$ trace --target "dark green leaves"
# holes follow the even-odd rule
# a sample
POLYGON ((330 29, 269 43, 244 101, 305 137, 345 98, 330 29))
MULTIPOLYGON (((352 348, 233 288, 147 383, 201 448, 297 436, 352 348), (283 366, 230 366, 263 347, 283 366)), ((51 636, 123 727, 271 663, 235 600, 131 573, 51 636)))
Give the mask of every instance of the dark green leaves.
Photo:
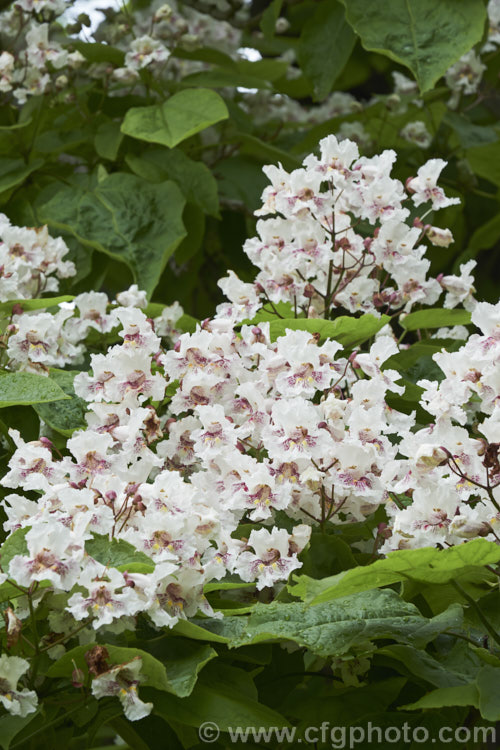
POLYGON ((315 100, 322 100, 329 94, 335 81, 342 71, 353 49, 355 42, 355 36, 344 16, 344 9, 339 2, 332 0, 324 0, 316 8, 315 12, 305 25, 301 35, 298 50, 298 56, 301 67, 305 74, 313 84, 314 96, 315 100))
POLYGON ((342 0, 346 8, 346 18, 358 34, 365 49, 384 54, 410 69, 418 83, 422 93, 430 90, 449 67, 481 40, 484 30, 486 15, 482 0, 439 0, 386 0, 382 3, 371 0, 342 0))
POLYGON ((70 437, 74 430, 86 427, 85 416, 87 409, 87 405, 84 400, 76 396, 73 386, 73 382, 76 372, 51 369, 50 373, 51 381, 55 382, 69 398, 68 400, 62 400, 36 405, 35 410, 40 417, 48 426, 66 437, 70 437))
POLYGON ((43 160, 38 159, 27 165, 22 159, 14 158, 0 158, 0 194, 22 183, 29 175, 43 164, 43 160))
POLYGON ((426 643, 438 633, 461 623, 461 609, 458 604, 430 621, 423 617, 414 606, 405 602, 392 590, 376 590, 309 606, 301 603, 286 603, 257 604, 249 616, 227 616, 221 621, 198 622, 203 626, 220 636, 226 637, 229 647, 233 648, 275 639, 292 641, 299 646, 304 647, 323 657, 343 655, 352 648, 371 639, 390 638, 400 642, 421 645, 426 643))
POLYGON ((272 341, 285 334, 286 329, 297 330, 305 330, 311 333, 320 333, 321 340, 332 339, 337 341, 345 347, 353 347, 359 345, 373 336, 390 320, 389 316, 383 315, 379 318, 369 314, 365 314, 360 318, 353 318, 346 316, 342 316, 332 321, 320 319, 277 319, 270 321, 270 332, 272 341))
POLYGON ((182 220, 182 214, 185 200, 175 182, 168 181, 155 185, 130 174, 112 173, 92 189, 73 187, 61 187, 53 197, 39 209, 40 218, 52 227, 70 232, 83 244, 105 253, 127 264, 132 271, 135 281, 150 294, 157 284, 168 259, 173 253, 186 233, 182 220))
POLYGON ((20 372, 0 372, 0 408, 16 405, 27 405, 45 402, 51 402, 69 398, 64 391, 55 381, 48 377, 34 373, 20 372))
POLYGON ((219 216, 219 204, 217 190, 217 183, 212 173, 204 163, 190 159, 184 152, 176 148, 169 150, 157 148, 146 151, 140 157, 133 155, 127 156, 127 162, 130 168, 140 177, 155 183, 167 180, 172 180, 177 183, 187 200, 198 205, 206 213, 215 216, 219 216))
POLYGON ((173 95, 164 104, 138 108, 133 108, 128 111, 121 127, 122 132, 137 139, 164 145, 171 148, 187 138, 228 117, 227 109, 222 98, 215 92, 205 89, 189 89, 173 95))

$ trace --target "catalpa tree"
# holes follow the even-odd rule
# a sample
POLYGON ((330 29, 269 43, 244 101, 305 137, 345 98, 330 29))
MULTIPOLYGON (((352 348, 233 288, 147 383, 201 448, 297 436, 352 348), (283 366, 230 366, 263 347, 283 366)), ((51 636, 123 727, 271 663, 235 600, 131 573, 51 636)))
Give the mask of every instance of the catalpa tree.
POLYGON ((243 746, 355 746, 375 727, 379 743, 449 742, 468 748, 493 747, 500 713, 500 633, 498 589, 500 570, 500 305, 495 271, 498 255, 500 1, 396 0, 381 4, 358 0, 128 2, 103 8, 55 0, 0 1, 0 397, 2 538, 0 549, 0 747, 32 750, 60 745, 79 750, 120 745, 136 750, 243 746))

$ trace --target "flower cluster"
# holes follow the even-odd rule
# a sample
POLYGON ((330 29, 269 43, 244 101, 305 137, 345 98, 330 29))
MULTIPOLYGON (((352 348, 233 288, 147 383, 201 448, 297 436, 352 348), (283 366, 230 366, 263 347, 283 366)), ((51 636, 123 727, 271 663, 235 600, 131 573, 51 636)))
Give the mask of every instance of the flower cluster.
MULTIPOLYGON (((34 311, 24 311, 21 303, 14 306, 8 327, 4 336, 4 342, 8 368, 12 370, 22 370, 46 374, 49 367, 64 367, 81 365, 88 348, 87 341, 89 334, 93 332, 98 338, 115 332, 120 325, 120 321, 117 312, 118 307, 147 308, 146 294, 138 289, 137 285, 132 285, 129 289, 117 295, 116 301, 110 300, 106 294, 101 292, 84 292, 69 301, 61 302, 58 306, 34 311)), ((154 319, 156 329, 160 337, 169 342, 175 342, 181 332, 175 327, 184 312, 178 302, 173 305, 163 308, 161 315, 154 319)))
MULTIPOLYGON (((205 585, 231 576, 262 589, 279 585, 297 568, 313 527, 362 521, 382 507, 387 510, 389 525, 377 534, 376 544, 386 540, 383 550, 429 545, 429 530, 436 544, 457 544, 478 535, 498 540, 500 467, 498 459, 500 307, 474 301, 469 265, 460 275, 428 280, 423 237, 442 245, 448 243, 447 231, 424 225, 424 215, 407 222, 421 205, 435 209, 454 203, 436 183, 445 162, 430 160, 404 185, 389 175, 396 154, 389 151, 371 159, 360 158, 355 142, 329 137, 320 142, 321 157, 307 156, 303 168, 289 174, 280 167, 265 168, 272 184, 264 190, 261 214, 275 214, 258 222, 259 237, 248 241, 245 249, 259 269, 255 283, 242 283, 233 272, 219 282, 229 301, 190 334, 176 330, 182 310, 176 304, 152 321, 141 309, 147 300, 136 287, 122 293, 112 305, 105 294, 81 295, 54 314, 16 315, 8 346, 14 365, 21 367, 54 355, 49 345, 50 321, 61 320, 62 341, 78 347, 92 328, 104 334, 119 327, 120 343, 90 357, 90 372, 81 371, 74 379, 75 393, 87 402, 86 428, 74 432, 61 456, 47 437, 27 443, 15 429, 10 433, 17 446, 2 484, 15 491, 5 497, 6 532, 19 535, 17 552, 4 563, 0 578, 31 594, 31 608, 43 600, 50 613, 46 649, 51 656, 59 656, 64 641, 92 642, 95 632, 134 630, 140 615, 156 628, 169 627, 198 613, 218 617, 205 596, 205 585), (380 316, 381 309, 406 313, 416 304, 433 304, 444 291, 446 308, 462 304, 472 309, 472 323, 482 330, 453 353, 443 351, 434 357, 444 376, 440 381, 421 381, 421 406, 437 421, 423 429, 416 417, 391 406, 394 397, 404 396, 405 388, 389 360, 403 348, 380 316), (374 316, 347 319, 355 326, 369 319, 379 326, 374 339, 362 348, 328 333, 343 321, 338 308, 374 316)), ((139 719, 152 709, 137 698, 141 660, 109 667, 102 652, 89 666, 94 696, 118 695, 130 719, 139 719)), ((15 628, 30 613, 21 595, 13 615, 15 628)), ((61 349, 61 365, 77 353, 61 349)))
POLYGON ((33 228, 12 226, 5 214, 0 214, 0 303, 11 300, 35 298, 46 292, 58 292, 58 279, 65 278, 75 275, 76 271, 73 261, 63 260, 69 250, 62 238, 52 238, 48 233, 47 227, 33 228))
POLYGON ((234 320, 250 319, 266 301, 273 309, 277 303, 288 303, 294 311, 301 310, 309 317, 330 317, 341 307, 352 313, 410 311, 415 304, 433 305, 446 290, 445 307, 453 307, 461 303, 468 307, 473 306, 473 278, 469 275, 476 262, 472 261, 461 266, 461 275, 433 279, 427 277, 430 265, 423 240, 427 238, 434 245, 447 246, 453 239, 450 231, 424 224, 425 213, 457 203, 459 199, 446 197, 437 180, 445 164, 443 160, 431 159, 404 185, 390 175, 396 156, 395 151, 386 151, 372 158, 360 157, 357 145, 348 139, 340 142, 333 135, 321 141, 321 158, 311 155, 304 160, 304 167, 288 173, 282 167, 271 166, 263 168, 272 183, 263 193, 263 207, 255 213, 262 215, 273 214, 277 217, 262 219, 257 224, 258 237, 247 240, 243 249, 259 271, 254 284, 242 283, 232 273, 219 284, 231 302, 218 309, 234 320), (425 205, 426 211, 418 218, 415 209, 425 205))
POLYGON ((395 471, 391 483, 394 493, 406 495, 406 499, 411 497, 411 504, 401 502, 397 498, 386 506, 391 520, 392 535, 383 547, 384 552, 398 548, 427 546, 431 544, 452 545, 474 537, 486 537, 500 542, 500 466, 499 461, 500 431, 500 307, 481 301, 472 313, 472 322, 482 331, 482 335, 474 333, 458 351, 436 353, 434 359, 445 375, 441 381, 422 380, 418 384, 425 389, 420 402, 436 421, 429 426, 407 435, 399 444, 399 452, 408 458, 402 465, 404 471, 395 471))

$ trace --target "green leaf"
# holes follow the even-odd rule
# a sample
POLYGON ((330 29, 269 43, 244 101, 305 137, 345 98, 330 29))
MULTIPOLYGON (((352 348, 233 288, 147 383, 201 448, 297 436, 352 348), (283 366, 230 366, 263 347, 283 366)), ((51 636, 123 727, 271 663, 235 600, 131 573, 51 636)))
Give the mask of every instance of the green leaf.
POLYGON ((430 90, 447 69, 482 39, 486 17, 483 0, 438 0, 387 0, 381 4, 372 0, 342 0, 346 8, 347 19, 360 38, 365 49, 383 54, 410 69, 423 93, 430 90))
POLYGON ((228 111, 222 98, 215 92, 205 89, 189 89, 177 93, 170 97, 164 104, 138 108, 131 108, 127 113, 121 127, 123 133, 137 139, 161 144, 171 148, 193 135, 220 121, 228 118, 228 111))
POLYGON ((45 402, 50 402, 65 399, 69 398, 56 382, 50 378, 45 376, 33 373, 21 372, 0 372, 0 408, 16 405, 28 405, 45 402))
POLYGON ((463 148, 470 148, 485 144, 490 144, 498 141, 499 137, 495 129, 491 127, 477 125, 473 123, 464 116, 455 112, 447 112, 444 118, 444 122, 450 126, 455 132, 463 148))
MULTIPOLYGON (((103 644, 108 651, 109 655, 108 663, 110 667, 132 661, 137 657, 142 658, 141 677, 141 685, 153 687, 158 690, 167 691, 171 689, 165 666, 157 659, 149 653, 141 649, 133 648, 118 647, 107 644, 103 644)), ((70 678, 74 668, 73 661, 86 674, 88 670, 84 655, 97 644, 91 643, 75 647, 68 651, 47 670, 47 677, 63 677, 70 678)))
POLYGON ((222 88, 231 87, 236 88, 240 86, 247 88, 252 88, 269 90, 271 87, 270 83, 262 77, 246 74, 236 70, 215 67, 211 69, 190 74, 186 76, 182 79, 182 85, 186 87, 197 88, 203 87, 203 89, 222 88))
POLYGON ((120 129, 120 124, 113 121, 102 123, 97 130, 94 140, 95 148, 100 157, 113 161, 116 159, 121 142, 123 138, 123 134, 120 129))
POLYGON ((14 738, 39 714, 39 710, 23 717, 7 714, 0 716, 0 747, 4 750, 9 750, 9 749, 14 738))
POLYGON ((500 213, 496 213, 491 219, 478 227, 473 234, 468 245, 466 252, 467 259, 474 258, 482 250, 492 248, 500 238, 500 213))
POLYGON ((385 315, 378 317, 366 313, 360 319, 347 316, 341 316, 332 321, 320 319, 277 319, 270 321, 270 332, 271 340, 275 340, 280 336, 285 336, 286 329, 297 330, 303 330, 320 334, 320 340, 334 339, 346 347, 353 347, 358 346, 373 336, 385 325, 390 321, 390 317, 385 315))
POLYGON ((87 190, 81 187, 62 186, 49 201, 38 208, 39 218, 51 227, 72 233, 80 242, 127 264, 132 271, 135 281, 151 295, 157 284, 168 260, 187 233, 181 220, 185 201, 178 187, 174 182, 168 181, 153 185, 131 174, 115 172, 111 174, 96 186, 87 190))
POLYGON ((260 23, 260 27, 265 37, 273 37, 275 33, 275 28, 276 22, 280 15, 283 3, 283 0, 273 0, 264 11, 260 23))
POLYGON ((473 147, 466 151, 466 156, 471 168, 475 174, 488 180, 495 185, 500 186, 500 143, 496 143, 473 147))
MULTIPOLYGON (((201 671, 209 662, 217 656, 217 652, 209 645, 176 638, 164 638, 158 647, 153 649, 154 655, 166 666, 170 692, 182 698, 189 696, 192 692, 201 671)), ((154 642, 149 647, 154 647, 154 642)))
POLYGON ((399 321, 401 326, 406 330, 429 329, 458 325, 467 325, 471 323, 471 314, 468 310, 455 309, 429 308, 431 309, 420 310, 400 317, 399 321))
POLYGON ((10 300, 6 302, 0 303, 0 315, 6 314, 7 316, 11 315, 13 306, 20 306, 23 311, 46 309, 57 306, 63 302, 72 301, 75 297, 71 295, 62 295, 64 296, 30 299, 22 299, 10 300))
POLYGON ((436 659, 431 656, 425 651, 421 649, 417 649, 412 646, 400 644, 394 644, 392 645, 383 647, 377 650, 377 657, 386 656, 399 662, 403 665, 404 673, 409 673, 428 682, 434 686, 441 688, 460 685, 469 683, 469 679, 467 675, 457 673, 446 668, 436 659))
POLYGON ((479 694, 479 703, 478 707, 483 718, 492 722, 496 722, 500 720, 500 694, 499 690, 500 678, 500 668, 489 665, 485 665, 479 671, 476 679, 476 683, 479 694))
POLYGON ((174 720, 196 728, 206 721, 214 722, 222 732, 233 726, 248 727, 277 727, 288 726, 286 719, 277 712, 257 701, 254 688, 249 675, 243 670, 218 663, 208 674, 204 671, 190 695, 181 699, 165 693, 153 694, 146 690, 141 693, 142 700, 152 700, 154 704, 154 711, 168 722, 174 720))
POLYGON ((355 44, 355 36, 344 15, 344 9, 339 3, 332 0, 325 0, 317 6, 313 15, 305 24, 302 31, 297 52, 299 63, 306 76, 313 84, 315 100, 324 100, 330 92, 335 81, 342 71, 350 56, 355 44))
POLYGON ((451 706, 470 706, 479 707, 479 698, 478 689, 475 684, 463 685, 439 688, 427 694, 417 701, 412 703, 398 707, 403 710, 414 710, 440 708, 451 706))
POLYGON ((93 558, 102 564, 125 569, 127 565, 140 563, 149 566, 152 571, 154 568, 154 562, 145 554, 129 543, 124 540, 110 539, 104 535, 93 534, 93 539, 85 541, 85 551, 93 558))
POLYGON ((238 133, 236 137, 241 146, 240 151, 242 155, 248 154, 255 157, 263 162, 267 164, 271 162, 280 162, 287 169, 292 170, 300 167, 300 161, 297 157, 290 153, 282 150, 274 145, 247 133, 238 133))
POLYGON ((190 159, 183 151, 174 148, 170 150, 160 149, 154 149, 144 152, 140 157, 130 154, 126 158, 127 164, 137 175, 149 181, 156 182, 162 182, 169 179, 177 183, 187 200, 198 205, 205 213, 219 218, 219 205, 217 183, 212 173, 204 163, 190 159))
POLYGON ((200 626, 189 620, 182 620, 184 619, 178 621, 172 630, 173 634, 187 637, 194 640, 209 641, 226 644, 229 640, 225 636, 219 635, 210 631, 205 628, 200 626))
POLYGON ((401 581, 414 580, 441 584, 458 579, 460 575, 465 575, 475 568, 500 561, 500 547, 494 543, 483 539, 477 539, 444 550, 428 547, 412 550, 398 550, 391 552, 384 558, 366 566, 357 567, 331 577, 320 580, 315 580, 306 576, 295 577, 296 585, 289 585, 289 592, 312 604, 330 601, 348 595, 401 581))
POLYGON ((28 549, 26 539, 26 535, 31 527, 23 527, 15 530, 5 541, 0 548, 0 564, 4 572, 8 572, 8 568, 11 560, 17 555, 22 555, 24 556, 28 554, 28 549))
POLYGON ((84 56, 90 63, 96 63, 111 62, 117 67, 123 66, 125 57, 125 53, 119 49, 107 44, 95 43, 87 43, 79 40, 71 39, 72 46, 84 56))
POLYGON ((415 606, 403 601, 393 590, 376 590, 365 592, 310 606, 303 603, 284 603, 256 604, 249 616, 227 616, 222 620, 197 621, 202 627, 228 639, 228 648, 235 648, 268 640, 291 641, 322 657, 341 656, 357 645, 364 644, 369 640, 388 638, 405 643, 421 646, 448 628, 460 626, 462 618, 462 608, 455 604, 445 612, 431 619, 424 618, 415 606))
POLYGON ((15 158, 6 158, 2 157, 0 160, 0 194, 15 187, 20 184, 34 171, 44 164, 43 159, 37 159, 28 165, 21 159, 15 158))
POLYGON ((50 369, 50 375, 51 381, 55 382, 70 399, 37 405, 34 408, 41 419, 52 429, 58 432, 66 437, 70 437, 75 430, 86 427, 85 415, 88 407, 87 403, 76 395, 73 386, 74 377, 78 372, 50 369))

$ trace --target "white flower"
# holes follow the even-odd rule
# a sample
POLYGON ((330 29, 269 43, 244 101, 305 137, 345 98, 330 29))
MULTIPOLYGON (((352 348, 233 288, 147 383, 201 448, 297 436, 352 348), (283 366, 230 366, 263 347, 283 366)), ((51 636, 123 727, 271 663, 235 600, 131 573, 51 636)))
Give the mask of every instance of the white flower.
POLYGON ((153 703, 145 703, 139 699, 137 690, 142 678, 141 672, 142 660, 139 656, 130 662, 118 665, 105 672, 100 674, 93 679, 91 688, 93 696, 98 699, 109 696, 118 696, 126 717, 131 721, 139 720, 150 714, 153 707, 153 703))
POLYGON ((417 171, 417 177, 413 178, 407 182, 407 188, 411 191, 413 203, 417 206, 430 200, 433 210, 460 203, 460 198, 447 198, 441 188, 437 187, 437 180, 441 172, 446 165, 445 161, 441 159, 430 159, 417 171))
POLYGON ((29 668, 29 662, 22 658, 15 656, 9 656, 3 653, 0 657, 0 701, 6 710, 12 715, 17 716, 24 717, 37 710, 38 700, 37 695, 35 691, 24 689, 18 690, 17 684, 21 676, 26 673, 29 668))

